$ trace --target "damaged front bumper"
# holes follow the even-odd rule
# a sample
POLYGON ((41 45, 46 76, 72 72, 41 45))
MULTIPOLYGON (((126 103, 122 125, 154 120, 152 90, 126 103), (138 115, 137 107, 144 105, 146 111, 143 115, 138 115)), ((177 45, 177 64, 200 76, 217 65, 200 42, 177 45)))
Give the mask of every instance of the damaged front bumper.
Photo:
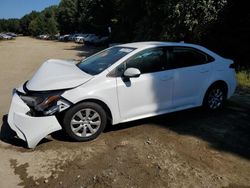
POLYGON ((35 117, 28 115, 30 111, 30 109, 28 105, 21 99, 17 93, 13 93, 13 96, 8 116, 8 122, 10 126, 16 133, 19 138, 27 142, 28 149, 29 148, 35 148, 38 143, 45 137, 51 133, 62 129, 62 128, 57 119, 55 115, 49 116, 35 117))

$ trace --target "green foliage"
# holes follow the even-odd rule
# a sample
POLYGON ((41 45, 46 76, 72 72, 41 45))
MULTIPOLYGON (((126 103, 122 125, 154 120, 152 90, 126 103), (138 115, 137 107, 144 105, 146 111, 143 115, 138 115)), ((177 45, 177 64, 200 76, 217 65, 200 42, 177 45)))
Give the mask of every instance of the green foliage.
POLYGON ((241 87, 245 88, 246 87, 250 88, 250 71, 244 70, 240 71, 238 71, 237 74, 238 85, 241 87))
POLYGON ((20 19, 20 29, 22 34, 28 36, 26 35, 31 35, 31 31, 29 30, 29 26, 31 22, 32 21, 38 17, 39 13, 35 11, 32 11, 32 12, 26 15, 20 19))
POLYGON ((44 20, 43 15, 39 15, 36 19, 32 20, 29 25, 29 30, 31 34, 31 35, 35 36, 41 34, 43 34, 45 26, 45 24, 44 20))
POLYGON ((33 11, 29 14, 26 15, 20 19, 4 19, 0 20, 0 32, 8 32, 21 33, 24 35, 31 35, 35 36, 41 34, 56 34, 58 33, 57 12, 57 6, 52 6, 45 9, 41 12, 37 12, 33 11))
POLYGON ((108 28, 111 24, 111 21, 114 16, 114 12, 115 8, 114 7, 114 2, 116 1, 110 0, 77 0, 76 4, 77 6, 77 19, 76 21, 77 25, 77 29, 78 31, 100 33, 104 34, 108 32, 108 28))
POLYGON ((54 35, 58 33, 58 24, 56 20, 57 6, 52 6, 45 9, 34 19, 30 22, 28 29, 31 35, 36 36, 42 34, 49 34, 54 35))
POLYGON ((9 31, 10 32, 19 33, 20 31, 20 20, 18 19, 7 19, 9 20, 4 19, 0 19, 0 32, 5 32, 9 31))
MULTIPOLYGON (((175 31, 182 31, 176 34, 177 37, 183 36, 185 39, 196 42, 199 42, 203 33, 218 19, 218 15, 225 6, 227 2, 226 0, 181 0, 183 1, 177 0, 176 3, 171 6, 168 6, 167 11, 169 13, 168 17, 170 20, 174 20, 174 23, 171 23, 171 25, 169 33, 173 33, 175 31)), ((172 3, 175 1, 171 1, 172 3)))
POLYGON ((58 20, 60 31, 63 34, 70 33, 74 33, 76 29, 77 17, 76 18, 77 9, 76 4, 76 0, 62 0, 59 5, 58 10, 58 20))
POLYGON ((108 27, 112 27, 112 32, 111 37, 114 42, 126 42, 150 40, 177 41, 182 41, 202 44, 220 53, 224 56, 234 59, 241 64, 249 66, 249 60, 250 48, 248 47, 250 39, 250 13, 246 4, 242 1, 230 0, 135 0, 61 0, 59 6, 54 6, 47 8, 41 12, 31 12, 19 20, 17 19, 0 20, 0 32, 5 31, 10 31, 25 34, 23 35, 55 34, 60 32, 60 34, 81 33, 94 33, 102 35, 109 35, 108 31, 108 27))
POLYGON ((165 40, 178 41, 182 40, 196 42, 200 42, 202 36, 206 31, 218 18, 219 13, 222 11, 226 4, 226 0, 164 0, 156 0, 158 1, 145 0, 140 10, 144 9, 143 13, 143 17, 138 20, 136 24, 136 29, 135 31, 137 40, 165 40))
POLYGON ((250 55, 249 57, 250 51, 249 45, 250 39, 250 13, 249 8, 245 2, 243 1, 228 0, 228 5, 224 11, 219 16, 217 23, 208 31, 206 35, 204 35, 202 40, 205 45, 219 53, 224 56, 235 60, 237 64, 246 67, 250 68, 250 55))
POLYGON ((23 17, 20 21, 20 25, 22 32, 26 35, 32 34, 33 35, 44 33, 56 33, 59 29, 61 34, 80 32, 89 32, 107 34, 109 25, 113 27, 113 39, 121 41, 146 40, 186 40, 195 42, 199 42, 204 34, 218 18, 219 14, 226 4, 227 0, 147 0, 67 0, 61 0, 61 1, 58 7, 54 6, 47 8, 43 11, 41 13, 33 12, 23 17))
POLYGON ((59 32, 58 28, 58 24, 55 18, 56 17, 52 17, 48 19, 47 26, 46 25, 47 29, 47 32, 48 34, 53 35, 57 34, 59 32))
MULTIPOLYGON (((135 33, 137 32, 136 30, 136 26, 140 20, 144 18, 146 16, 144 11, 145 5, 143 0, 131 1, 133 0, 117 0, 115 6, 116 11, 115 14, 116 22, 112 24, 114 30, 113 35, 114 40, 117 40, 122 42, 126 42, 130 41, 137 40, 136 37, 135 33)), ((142 39, 144 35, 145 37, 145 30, 140 34, 142 39)))

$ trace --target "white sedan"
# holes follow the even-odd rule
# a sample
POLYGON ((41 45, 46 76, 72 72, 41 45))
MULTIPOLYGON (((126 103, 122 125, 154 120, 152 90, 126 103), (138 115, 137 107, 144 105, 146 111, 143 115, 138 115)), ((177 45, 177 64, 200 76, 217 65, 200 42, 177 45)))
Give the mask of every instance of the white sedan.
POLYGON ((14 90, 12 101, 8 117, 8 122, 19 138, 27 142, 28 148, 34 148, 44 137, 53 132, 62 129, 73 139, 77 141, 88 141, 94 139, 108 126, 176 111, 202 106, 210 110, 216 110, 221 107, 224 101, 233 95, 236 87, 234 64, 232 60, 226 59, 203 47, 196 45, 184 43, 142 42, 119 45, 109 48, 77 63, 63 60, 49 60, 42 65, 32 78, 19 88, 14 90))

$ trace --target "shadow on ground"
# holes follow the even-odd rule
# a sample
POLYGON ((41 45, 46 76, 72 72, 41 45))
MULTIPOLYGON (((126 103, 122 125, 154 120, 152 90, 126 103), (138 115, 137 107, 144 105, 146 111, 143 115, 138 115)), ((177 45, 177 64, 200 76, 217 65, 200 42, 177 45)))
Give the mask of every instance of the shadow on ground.
MULTIPOLYGON (((150 125, 159 126, 181 135, 189 135, 203 140, 210 144, 211 147, 217 150, 232 153, 250 160, 250 104, 243 100, 239 102, 239 98, 234 97, 234 100, 228 102, 223 109, 214 113, 210 113, 200 108, 182 111, 146 119, 122 124, 108 128, 105 132, 118 131, 124 129, 128 129, 135 126, 143 126, 150 125)), ((20 147, 26 147, 26 142, 16 138, 15 134, 9 127, 6 114, 3 118, 3 124, 1 128, 1 132, 0 137, 2 141, 20 147)), ((72 140, 61 131, 57 131, 51 135, 53 139, 65 142, 72 142, 72 140)), ((40 144, 51 140, 45 139, 40 144)))
POLYGON ((7 119, 8 116, 6 115, 4 115, 2 119, 3 124, 2 124, 1 128, 0 137, 1 141, 2 141, 9 144, 20 147, 27 147, 26 143, 20 139, 19 140, 16 136, 16 133, 10 128, 8 124, 7 119))
MULTIPOLYGON (((198 108, 176 112, 151 118, 125 123, 110 127, 106 128, 105 132, 107 133, 114 131, 119 132, 119 130, 129 129, 136 126, 142 126, 142 132, 143 130, 143 126, 151 125, 160 127, 174 132, 180 135, 187 135, 195 137, 203 140, 207 142, 213 148, 219 151, 222 151, 238 155, 247 159, 250 159, 250 104, 244 102, 247 101, 239 101, 239 98, 235 97, 233 101, 228 101, 225 105, 225 107, 218 111, 213 113, 206 111, 202 108, 198 108)), ((61 131, 59 131, 51 135, 53 138, 61 141, 72 142, 72 140, 68 137, 61 131)))
POLYGON ((233 101, 228 101, 224 108, 214 113, 208 112, 201 108, 199 108, 172 113, 155 117, 137 121, 123 124, 113 127, 108 131, 116 131, 129 128, 132 126, 136 126, 140 125, 149 124, 162 127, 172 131, 180 135, 189 135, 203 140, 210 144, 211 147, 217 150, 232 153, 250 160, 250 105, 241 105, 233 101))
MULTIPOLYGON (((10 127, 7 121, 8 115, 4 115, 2 119, 2 124, 0 132, 0 140, 3 142, 10 144, 14 146, 25 148, 27 148, 27 143, 24 141, 18 138, 16 134, 10 127)), ((51 140, 44 138, 39 144, 39 145, 47 142, 51 141, 51 140)))

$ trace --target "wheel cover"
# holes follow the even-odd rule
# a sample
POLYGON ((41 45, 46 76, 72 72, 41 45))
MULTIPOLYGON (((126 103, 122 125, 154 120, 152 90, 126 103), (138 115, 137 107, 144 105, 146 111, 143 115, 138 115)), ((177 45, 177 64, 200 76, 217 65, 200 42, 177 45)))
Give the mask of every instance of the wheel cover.
POLYGON ((222 104, 224 99, 224 95, 223 90, 222 90, 218 88, 211 90, 208 97, 208 105, 210 109, 215 109, 219 108, 222 104))
POLYGON ((86 109, 82 109, 76 113, 74 115, 71 120, 70 124, 72 132, 73 132, 76 136, 84 138, 85 137, 89 137, 95 134, 99 129, 101 125, 101 118, 98 112, 94 110, 89 108, 84 108, 86 109))

